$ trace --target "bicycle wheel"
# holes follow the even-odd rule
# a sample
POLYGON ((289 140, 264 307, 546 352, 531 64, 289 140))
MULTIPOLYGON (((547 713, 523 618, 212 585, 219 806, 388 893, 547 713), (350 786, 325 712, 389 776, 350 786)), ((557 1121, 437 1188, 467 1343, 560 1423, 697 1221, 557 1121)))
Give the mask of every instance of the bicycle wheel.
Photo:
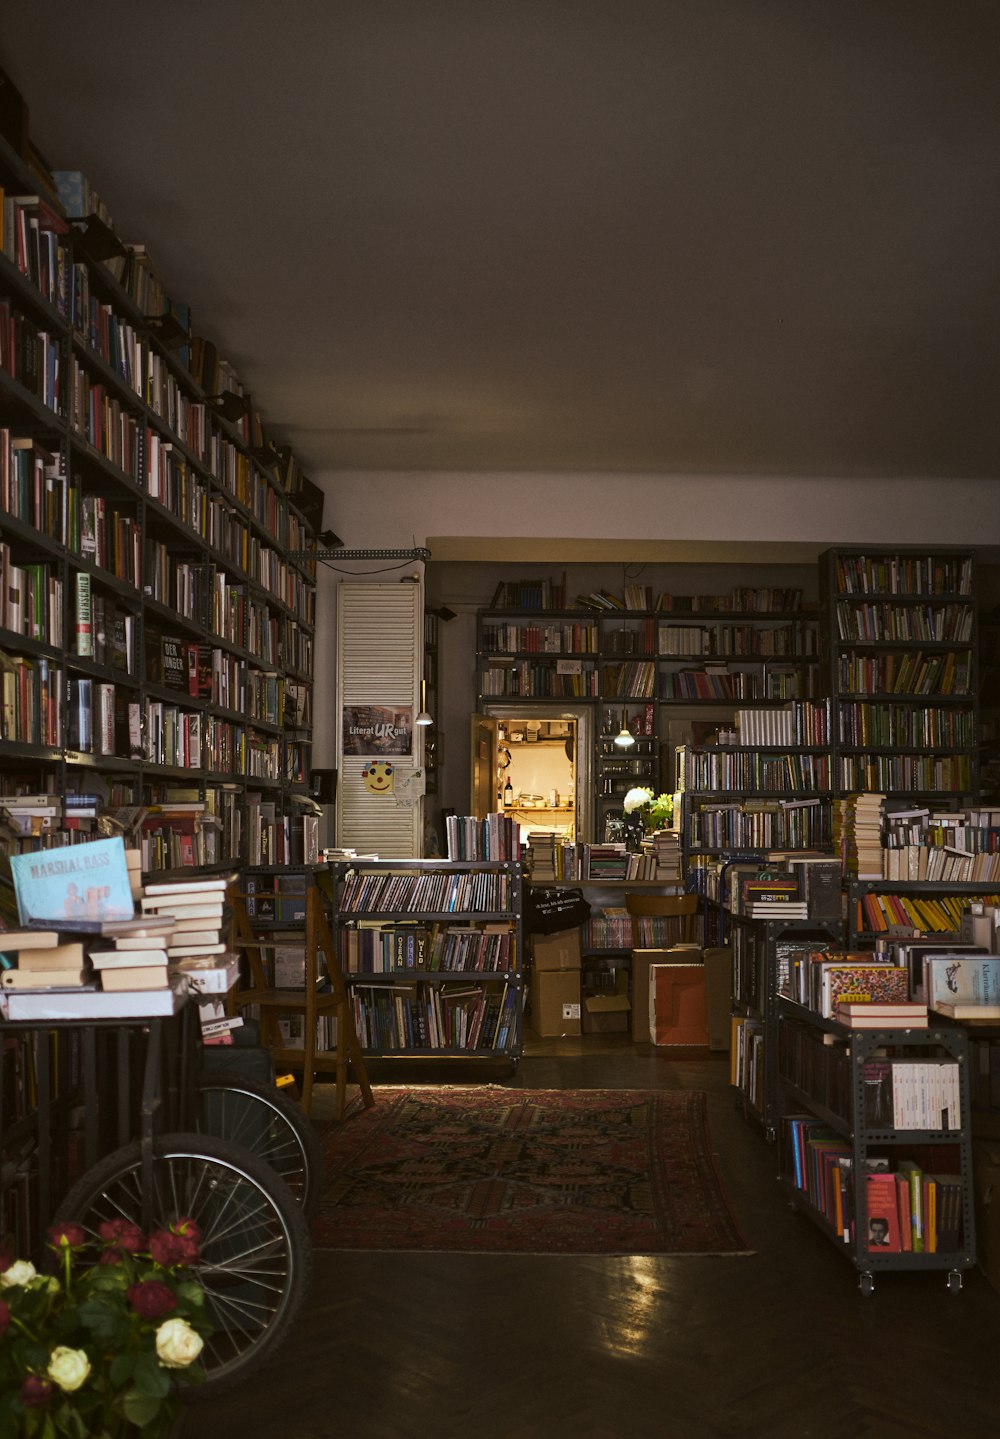
POLYGON ((255 1372, 271 1357, 284 1340, 304 1301, 312 1268, 311 1244, 303 1211, 282 1182, 260 1160, 236 1144, 200 1134, 174 1134, 154 1140, 151 1190, 144 1196, 142 1160, 138 1141, 120 1148, 87 1171, 72 1188, 61 1207, 60 1215, 78 1221, 99 1248, 98 1227, 105 1220, 121 1217, 153 1230, 187 1215, 201 1228, 200 1260, 193 1269, 205 1291, 208 1313, 215 1330, 206 1340, 201 1360, 208 1377, 205 1383, 184 1393, 193 1400, 234 1386, 251 1366, 255 1372))
POLYGON ((286 1183, 308 1218, 314 1214, 321 1197, 325 1166, 322 1147, 316 1131, 300 1106, 275 1088, 247 1079, 208 1072, 197 1078, 198 1105, 195 1122, 199 1131, 241 1145, 269 1165, 286 1183))

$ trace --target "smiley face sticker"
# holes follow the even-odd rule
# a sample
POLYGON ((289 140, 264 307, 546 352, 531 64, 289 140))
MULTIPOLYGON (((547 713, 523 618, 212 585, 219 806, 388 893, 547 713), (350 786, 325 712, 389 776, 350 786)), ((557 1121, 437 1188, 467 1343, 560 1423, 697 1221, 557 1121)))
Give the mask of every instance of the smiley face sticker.
POLYGON ((374 794, 383 795, 393 792, 394 786, 394 768, 391 762, 383 761, 371 761, 365 767, 362 772, 363 781, 367 790, 374 794))

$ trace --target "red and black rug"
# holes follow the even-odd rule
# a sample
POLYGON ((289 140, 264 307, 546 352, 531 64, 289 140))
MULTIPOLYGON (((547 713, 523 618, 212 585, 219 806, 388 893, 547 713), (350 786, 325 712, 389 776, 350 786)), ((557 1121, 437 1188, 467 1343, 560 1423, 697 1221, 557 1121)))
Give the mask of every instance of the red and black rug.
POLYGON ((728 1254, 748 1252, 724 1196, 709 1141, 705 1093, 698 1091, 582 1090, 518 1090, 497 1086, 377 1087, 374 1107, 353 1111, 327 1135, 328 1185, 312 1230, 316 1246, 335 1249, 563 1254, 728 1254))

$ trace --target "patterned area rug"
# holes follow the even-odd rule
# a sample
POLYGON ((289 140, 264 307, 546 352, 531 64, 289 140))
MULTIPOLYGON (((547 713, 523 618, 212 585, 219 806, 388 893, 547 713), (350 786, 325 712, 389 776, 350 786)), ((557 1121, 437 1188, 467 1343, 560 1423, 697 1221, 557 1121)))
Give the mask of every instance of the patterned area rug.
POLYGON ((321 1248, 553 1254, 727 1254, 747 1252, 724 1195, 709 1143, 704 1092, 616 1090, 516 1090, 500 1086, 376 1087, 374 1108, 356 1108, 327 1134, 328 1185, 313 1227, 314 1242, 321 1248))

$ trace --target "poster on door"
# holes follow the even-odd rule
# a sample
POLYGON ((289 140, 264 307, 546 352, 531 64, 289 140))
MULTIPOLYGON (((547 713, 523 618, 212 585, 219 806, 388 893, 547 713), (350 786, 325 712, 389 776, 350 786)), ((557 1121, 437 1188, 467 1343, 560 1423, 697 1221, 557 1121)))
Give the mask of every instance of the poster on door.
POLYGON ((413 706, 348 705, 343 708, 343 755, 365 756, 408 755, 412 754, 413 706))

